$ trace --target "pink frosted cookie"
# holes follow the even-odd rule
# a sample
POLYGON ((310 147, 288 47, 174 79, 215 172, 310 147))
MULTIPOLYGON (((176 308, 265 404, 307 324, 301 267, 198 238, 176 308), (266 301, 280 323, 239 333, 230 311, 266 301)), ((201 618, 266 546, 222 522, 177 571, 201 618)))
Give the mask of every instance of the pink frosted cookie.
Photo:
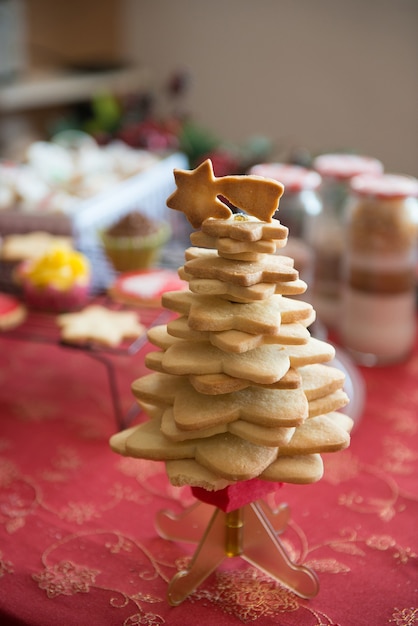
POLYGON ((17 326, 23 322, 26 316, 26 308, 14 296, 0 292, 0 331, 8 330, 17 326))
POLYGON ((176 272, 166 269, 151 269, 124 273, 119 276, 109 290, 109 295, 116 301, 133 305, 148 306, 160 306, 162 295, 166 292, 187 289, 187 282, 179 278, 176 272))

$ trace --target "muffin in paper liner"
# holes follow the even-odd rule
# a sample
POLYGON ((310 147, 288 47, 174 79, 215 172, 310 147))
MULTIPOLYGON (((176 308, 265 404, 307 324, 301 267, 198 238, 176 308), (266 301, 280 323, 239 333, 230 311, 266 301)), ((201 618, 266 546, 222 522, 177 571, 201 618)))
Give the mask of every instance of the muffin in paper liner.
POLYGON ((157 262, 162 248, 171 236, 171 230, 168 223, 155 221, 138 212, 129 214, 108 229, 101 232, 100 235, 105 253, 115 270, 121 272, 150 268, 157 262))

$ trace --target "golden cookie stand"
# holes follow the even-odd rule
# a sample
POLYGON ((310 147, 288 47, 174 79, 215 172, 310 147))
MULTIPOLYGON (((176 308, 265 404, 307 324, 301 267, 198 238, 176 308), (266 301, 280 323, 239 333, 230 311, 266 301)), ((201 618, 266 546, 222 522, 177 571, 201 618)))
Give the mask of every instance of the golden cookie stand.
POLYGON ((177 606, 190 594, 227 558, 238 556, 290 589, 300 597, 308 599, 313 597, 319 592, 319 583, 316 574, 308 568, 294 563, 287 554, 279 537, 287 525, 290 515, 289 506, 283 505, 273 512, 263 500, 258 500, 226 513, 219 508, 199 501, 180 515, 175 515, 169 511, 160 511, 157 515, 156 524, 157 530, 163 538, 176 541, 199 543, 192 559, 189 569, 180 571, 172 578, 168 588, 168 600, 171 605, 177 606))

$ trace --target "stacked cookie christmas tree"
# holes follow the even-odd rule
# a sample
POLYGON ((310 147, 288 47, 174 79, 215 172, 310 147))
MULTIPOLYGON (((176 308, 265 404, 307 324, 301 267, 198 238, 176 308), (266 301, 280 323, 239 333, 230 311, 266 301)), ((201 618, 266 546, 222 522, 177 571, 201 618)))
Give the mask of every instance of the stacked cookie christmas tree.
POLYGON ((284 188, 279 182, 254 176, 230 176, 215 178, 209 159, 193 171, 175 170, 177 189, 167 201, 169 208, 183 211, 195 229, 179 275, 189 283, 189 290, 163 294, 163 306, 177 314, 168 324, 152 328, 147 336, 156 349, 146 356, 146 366, 153 371, 133 383, 133 393, 149 418, 143 423, 114 435, 110 442, 112 449, 123 455, 165 462, 168 476, 173 485, 189 485, 213 492, 252 478, 272 482, 307 483, 319 480, 323 473, 322 453, 338 451, 349 445, 352 420, 340 411, 349 400, 343 390, 344 374, 328 364, 334 357, 333 346, 311 336, 309 328, 316 316, 311 304, 293 296, 303 294, 307 285, 300 280, 292 259, 281 253, 287 242, 287 228, 274 218, 284 188), (240 213, 232 213, 225 199, 235 206, 240 213))

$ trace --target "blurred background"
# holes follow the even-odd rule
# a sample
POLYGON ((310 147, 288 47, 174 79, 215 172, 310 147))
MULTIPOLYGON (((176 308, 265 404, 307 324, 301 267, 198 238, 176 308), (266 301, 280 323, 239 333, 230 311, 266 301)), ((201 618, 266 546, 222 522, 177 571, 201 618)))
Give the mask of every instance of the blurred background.
POLYGON ((0 0, 0 146, 2 158, 18 155, 29 141, 49 134, 85 110, 98 93, 147 95, 157 115, 171 115, 176 107, 187 113, 197 124, 223 141, 241 144, 251 138, 264 137, 271 143, 272 158, 287 159, 291 156, 347 149, 382 159, 386 170, 416 175, 418 159, 417 122, 418 84, 417 66, 418 50, 418 3, 414 0, 298 0, 236 0, 203 2, 199 0, 74 0, 65 3, 52 0, 0 0), (183 88, 177 98, 167 97, 167 82, 180 73, 183 88))
MULTIPOLYGON (((168 211, 167 199, 175 190, 174 169, 194 168, 210 156, 215 175, 256 173, 283 181, 285 188, 278 217, 290 229, 286 250, 308 288, 302 297, 313 305, 317 315, 315 337, 336 337, 357 363, 369 365, 392 363, 407 358, 415 344, 418 273, 418 72, 418 0, 97 0, 0 0, 0 290, 19 294, 30 308, 58 312, 82 307, 91 295, 104 296, 123 305, 160 305, 162 291, 179 288, 177 270, 184 262, 184 249, 190 245, 191 226, 182 211, 168 211), (352 194, 351 182, 359 174, 372 173, 376 180, 352 194), (401 181, 381 174, 401 174, 401 181), (320 156, 333 156, 324 164, 320 156)), ((339 357, 358 403, 351 403, 353 415, 360 415, 363 399, 362 385, 339 357)))

